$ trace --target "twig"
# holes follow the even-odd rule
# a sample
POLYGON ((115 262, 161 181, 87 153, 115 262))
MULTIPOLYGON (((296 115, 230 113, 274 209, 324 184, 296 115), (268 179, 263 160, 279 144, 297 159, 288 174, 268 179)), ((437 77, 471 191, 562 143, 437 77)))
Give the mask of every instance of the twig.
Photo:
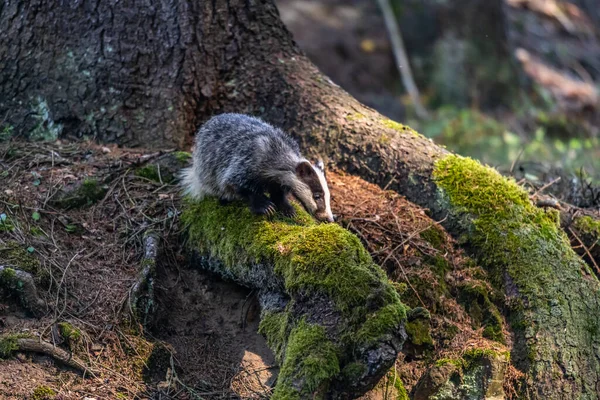
POLYGON ((420 118, 425 119, 429 117, 428 113, 422 104, 418 89, 413 78, 409 62, 404 46, 400 30, 397 23, 393 10, 388 0, 378 0, 379 5, 383 14, 386 27, 388 31, 398 69, 405 87, 411 97, 417 114, 420 118))
POLYGON ((514 169, 517 163, 520 159, 525 150, 525 146, 522 146, 520 151, 516 158, 513 161, 510 168, 509 175, 513 176, 514 169))
POLYGON ((600 268, 596 262, 594 258, 587 247, 577 234, 569 227, 568 229, 569 231, 573 236, 580 244, 590 259, 596 271, 596 275, 597 273, 600 277, 600 268))
POLYGON ((540 193, 544 190, 561 180, 561 177, 557 177, 557 178, 548 183, 544 185, 533 194, 533 196, 535 196, 540 193))

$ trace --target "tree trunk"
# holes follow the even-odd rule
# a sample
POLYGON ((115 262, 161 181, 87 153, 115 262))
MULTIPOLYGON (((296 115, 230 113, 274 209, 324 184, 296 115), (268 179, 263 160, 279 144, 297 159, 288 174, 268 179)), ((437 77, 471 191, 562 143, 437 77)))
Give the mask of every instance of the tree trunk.
POLYGON ((532 206, 525 192, 492 170, 469 160, 454 156, 408 128, 387 119, 359 103, 323 75, 298 50, 280 20, 272 0, 186 1, 84 1, 72 3, 57 1, 20 1, 0 5, 0 21, 3 31, 0 40, 0 114, 21 135, 85 134, 124 145, 181 146, 188 143, 198 124, 217 112, 232 111, 256 114, 290 131, 308 153, 320 152, 334 165, 380 185, 387 185, 432 212, 457 239, 489 270, 494 285, 503 290, 508 300, 507 313, 514 333, 513 364, 527 374, 522 395, 531 398, 600 398, 600 302, 598 281, 571 247, 554 214, 532 206))

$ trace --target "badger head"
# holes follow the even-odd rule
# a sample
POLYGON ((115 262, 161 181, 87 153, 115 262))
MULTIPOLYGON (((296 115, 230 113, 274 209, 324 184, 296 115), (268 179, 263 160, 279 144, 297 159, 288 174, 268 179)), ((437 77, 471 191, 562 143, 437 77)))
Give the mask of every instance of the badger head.
POLYGON ((303 160, 296 165, 296 175, 301 184, 294 190, 294 194, 302 204, 306 210, 316 218, 321 221, 333 222, 334 220, 330 205, 330 194, 325 176, 324 164, 321 159, 313 165, 308 160, 303 160))

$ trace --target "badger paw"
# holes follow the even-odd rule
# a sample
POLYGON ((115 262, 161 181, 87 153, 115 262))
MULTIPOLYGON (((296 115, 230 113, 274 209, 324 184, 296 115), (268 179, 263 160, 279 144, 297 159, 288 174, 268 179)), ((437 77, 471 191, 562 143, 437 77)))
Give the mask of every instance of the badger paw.
POLYGON ((274 216, 276 212, 276 209, 274 204, 270 202, 266 209, 266 213, 265 214, 270 217, 274 216))
POLYGON ((291 218, 292 218, 296 216, 296 210, 292 205, 288 204, 285 204, 280 207, 281 209, 281 213, 285 216, 291 218))
POLYGON ((269 201, 265 201, 260 203, 262 204, 258 205, 254 205, 251 209, 252 212, 258 215, 265 215, 270 217, 274 215, 276 211, 275 204, 269 201))

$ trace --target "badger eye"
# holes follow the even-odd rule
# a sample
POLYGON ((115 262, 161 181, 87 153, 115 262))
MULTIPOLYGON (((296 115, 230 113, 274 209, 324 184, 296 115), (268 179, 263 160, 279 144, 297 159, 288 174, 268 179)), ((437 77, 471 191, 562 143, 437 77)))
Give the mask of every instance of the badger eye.
POLYGON ((317 194, 313 194, 315 195, 313 196, 315 200, 320 200, 322 196, 320 193, 315 193, 317 194))

